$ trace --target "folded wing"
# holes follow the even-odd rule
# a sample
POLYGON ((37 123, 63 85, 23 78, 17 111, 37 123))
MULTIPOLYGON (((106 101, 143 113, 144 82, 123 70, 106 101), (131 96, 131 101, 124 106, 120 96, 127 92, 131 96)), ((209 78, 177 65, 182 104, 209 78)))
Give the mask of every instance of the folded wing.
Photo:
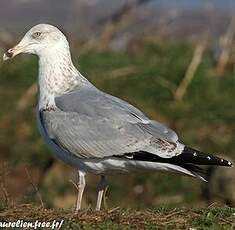
POLYGON ((47 131, 50 137, 59 145, 79 157, 88 158, 101 158, 115 156, 121 156, 127 153, 141 152, 142 151, 151 153, 162 157, 169 158, 180 154, 183 149, 183 145, 178 142, 178 137, 174 131, 155 121, 149 120, 143 113, 133 106, 122 100, 104 93, 93 87, 86 87, 60 96, 55 99, 56 105, 58 109, 50 111, 41 111, 41 116, 43 120, 47 131))

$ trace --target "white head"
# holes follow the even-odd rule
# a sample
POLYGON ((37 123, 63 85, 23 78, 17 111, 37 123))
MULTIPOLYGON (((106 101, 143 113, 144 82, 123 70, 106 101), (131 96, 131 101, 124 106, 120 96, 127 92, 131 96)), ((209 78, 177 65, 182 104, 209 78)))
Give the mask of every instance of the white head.
POLYGON ((34 54, 40 57, 41 56, 45 55, 49 52, 57 50, 63 51, 66 55, 68 54, 69 56, 69 45, 67 40, 63 33, 57 28, 54 26, 47 24, 38 24, 30 29, 24 36, 20 42, 14 47, 10 49, 4 54, 3 59, 4 61, 17 55, 21 53, 27 53, 34 54))
POLYGON ((70 51, 68 42, 64 34, 57 28, 51 25, 45 24, 40 24, 33 27, 27 32, 19 43, 15 46, 7 51, 3 56, 3 60, 9 59, 21 53, 28 53, 37 55, 39 58, 39 73, 38 71, 40 95, 39 100, 39 108, 44 108, 51 107, 55 105, 54 98, 56 95, 60 95, 76 87, 81 84, 85 84, 88 82, 79 72, 74 66, 71 59, 70 51))

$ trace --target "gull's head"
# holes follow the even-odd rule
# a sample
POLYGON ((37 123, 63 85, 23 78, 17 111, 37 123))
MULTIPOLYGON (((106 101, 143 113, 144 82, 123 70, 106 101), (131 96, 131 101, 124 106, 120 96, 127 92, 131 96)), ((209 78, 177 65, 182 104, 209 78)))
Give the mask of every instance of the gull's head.
POLYGON ((21 53, 27 53, 34 54, 40 57, 40 56, 45 55, 54 51, 55 52, 64 50, 65 52, 69 50, 69 46, 66 38, 62 32, 57 28, 54 26, 47 24, 38 24, 30 29, 24 36, 21 40, 17 45, 10 49, 4 54, 3 59, 4 61, 8 59, 12 58, 21 53))

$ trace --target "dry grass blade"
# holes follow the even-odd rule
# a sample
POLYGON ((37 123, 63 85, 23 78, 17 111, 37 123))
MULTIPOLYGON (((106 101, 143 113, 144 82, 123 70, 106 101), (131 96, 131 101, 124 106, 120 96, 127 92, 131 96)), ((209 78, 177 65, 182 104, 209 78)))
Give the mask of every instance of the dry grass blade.
POLYGON ((40 193, 38 188, 34 183, 29 172, 27 168, 25 168, 26 173, 30 183, 35 191, 39 199, 41 206, 44 207, 44 205, 41 194, 40 193))
POLYGON ((149 2, 149 0, 135 0, 133 1, 127 1, 119 10, 114 12, 114 14, 113 14, 104 20, 101 20, 100 23, 105 23, 104 25, 104 29, 100 37, 100 49, 106 49, 110 43, 115 33, 122 28, 123 28, 130 24, 132 17, 130 13, 133 9, 149 2))
POLYGON ((126 66, 128 67, 124 67, 116 69, 115 69, 109 73, 109 78, 112 78, 113 79, 122 77, 127 76, 132 74, 132 75, 138 72, 138 70, 133 66, 126 66))
POLYGON ((3 194, 4 198, 4 202, 6 206, 9 206, 10 200, 10 198, 6 188, 4 184, 2 182, 0 186, 1 188, 1 190, 3 194))
POLYGON ((69 180, 75 187, 78 191, 79 189, 78 183, 77 185, 73 180, 69 180))
POLYGON ((192 59, 190 65, 189 65, 184 77, 184 78, 175 92, 175 100, 180 101, 182 100, 186 92, 188 87, 192 81, 196 71, 201 62, 205 48, 206 48, 207 39, 204 39, 203 41, 196 45, 192 59))
POLYGON ((7 191, 5 183, 7 174, 8 174, 8 171, 7 166, 5 162, 3 162, 0 173, 0 188, 2 192, 4 201, 4 205, 7 207, 11 206, 10 205, 10 197, 8 191, 7 191))
POLYGON ((222 50, 219 59, 216 69, 218 74, 222 75, 224 72, 227 64, 229 60, 230 54, 232 49, 232 45, 234 37, 235 31, 235 16, 233 16, 231 20, 231 22, 226 33, 221 39, 221 48, 222 50))
POLYGON ((111 213, 116 211, 120 209, 120 207, 116 207, 108 211, 108 213, 111 213))

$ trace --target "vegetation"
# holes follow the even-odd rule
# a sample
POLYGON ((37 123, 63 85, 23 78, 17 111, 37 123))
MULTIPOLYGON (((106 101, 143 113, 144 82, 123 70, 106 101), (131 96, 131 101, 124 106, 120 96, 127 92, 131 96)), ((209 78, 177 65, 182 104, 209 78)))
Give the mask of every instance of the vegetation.
POLYGON ((31 205, 21 205, 9 210, 3 211, 0 215, 0 220, 4 220, 13 221, 21 219, 34 222, 35 220, 42 221, 47 221, 46 222, 55 220, 59 221, 64 220, 63 224, 61 229, 95 229, 140 229, 211 229, 215 230, 219 229, 228 230, 234 227, 234 218, 235 209, 229 208, 219 208, 197 209, 183 209, 175 208, 173 209, 161 208, 149 210, 132 210, 114 209, 105 211, 97 212, 89 210, 81 211, 77 216, 62 210, 51 210, 40 207, 36 207, 31 205))

